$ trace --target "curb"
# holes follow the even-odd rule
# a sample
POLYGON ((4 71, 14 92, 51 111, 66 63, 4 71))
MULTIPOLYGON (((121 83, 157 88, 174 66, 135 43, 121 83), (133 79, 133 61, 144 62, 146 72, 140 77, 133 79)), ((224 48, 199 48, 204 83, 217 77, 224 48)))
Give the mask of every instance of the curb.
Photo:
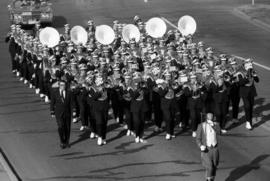
POLYGON ((0 162, 3 166, 3 167, 6 172, 8 176, 11 181, 22 181, 22 180, 17 173, 14 168, 9 161, 7 157, 1 148, 0 149, 0 162))
POLYGON ((246 20, 259 27, 264 29, 265 30, 270 32, 270 25, 259 20, 255 18, 253 18, 251 17, 239 10, 239 8, 234 8, 233 10, 234 14, 246 20))

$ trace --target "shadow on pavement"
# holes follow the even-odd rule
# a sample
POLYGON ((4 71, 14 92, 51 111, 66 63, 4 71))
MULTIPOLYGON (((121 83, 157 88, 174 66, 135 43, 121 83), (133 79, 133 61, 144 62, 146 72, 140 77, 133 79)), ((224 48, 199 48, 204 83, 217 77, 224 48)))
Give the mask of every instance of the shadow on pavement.
POLYGON ((124 150, 111 152, 106 153, 102 153, 89 155, 77 156, 79 157, 64 158, 67 160, 82 159, 96 157, 101 156, 112 155, 116 156, 114 155, 123 155, 135 153, 140 152, 140 151, 148 149, 148 148, 153 146, 153 144, 149 145, 145 145, 138 148, 124 150))
POLYGON ((255 112, 254 116, 259 117, 261 117, 261 120, 253 125, 255 129, 256 128, 260 126, 270 120, 270 114, 266 115, 264 115, 260 114, 264 111, 269 111, 270 109, 270 103, 269 103, 265 105, 262 104, 266 101, 265 98, 259 98, 259 102, 256 103, 260 105, 254 109, 254 114, 255 112))
POLYGON ((85 152, 71 152, 73 153, 60 154, 52 156, 50 157, 54 158, 59 157, 72 156, 82 154, 85 152))
POLYGON ((126 135, 127 130, 121 130, 117 135, 107 140, 107 143, 109 143, 115 140, 119 139, 124 136, 126 135))
POLYGON ((70 143, 70 146, 72 146, 85 140, 89 139, 90 131, 91 130, 86 130, 81 134, 80 134, 78 139, 75 141, 70 143))
POLYGON ((259 169, 260 167, 260 162, 261 162, 269 157, 270 155, 266 154, 262 155, 261 155, 257 157, 248 164, 244 165, 241 166, 236 168, 230 172, 230 174, 226 180, 224 181, 235 181, 239 179, 250 172, 250 171, 259 169))
POLYGON ((254 138, 259 137, 257 138, 262 137, 270 137, 270 133, 269 135, 265 135, 251 136, 246 134, 236 133, 232 134, 228 133, 224 134, 222 134, 222 137, 238 137, 236 138, 240 137, 245 138, 245 137, 250 138, 254 138))
POLYGON ((166 161, 152 162, 145 162, 135 163, 125 164, 113 167, 106 168, 102 169, 94 170, 90 171, 90 173, 101 172, 109 172, 113 170, 123 168, 135 166, 144 165, 154 165, 170 163, 179 164, 187 165, 200 164, 200 162, 189 161, 181 160, 174 160, 170 161, 166 161))
POLYGON ((115 147, 115 149, 125 150, 126 148, 127 147, 131 145, 133 142, 134 144, 134 141, 130 141, 130 142, 121 143, 120 145, 115 147))

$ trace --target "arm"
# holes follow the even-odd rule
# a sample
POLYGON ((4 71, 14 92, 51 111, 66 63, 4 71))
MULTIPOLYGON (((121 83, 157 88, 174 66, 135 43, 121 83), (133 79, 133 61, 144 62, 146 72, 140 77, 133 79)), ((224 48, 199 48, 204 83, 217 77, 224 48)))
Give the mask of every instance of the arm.
POLYGON ((55 92, 53 90, 51 96, 50 109, 51 115, 54 116, 55 114, 55 102, 56 104, 55 94, 54 96, 55 92))
POLYGON ((199 148, 203 145, 202 140, 202 133, 203 135, 202 130, 202 124, 200 124, 197 129, 197 133, 196 136, 197 134, 196 138, 196 142, 199 148))

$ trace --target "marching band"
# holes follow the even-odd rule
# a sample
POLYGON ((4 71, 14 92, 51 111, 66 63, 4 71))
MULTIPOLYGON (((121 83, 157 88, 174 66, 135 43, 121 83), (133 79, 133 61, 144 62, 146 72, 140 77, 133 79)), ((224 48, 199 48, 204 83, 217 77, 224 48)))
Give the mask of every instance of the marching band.
MULTIPOLYGON (((12 64, 12 72, 44 99, 45 103, 51 103, 51 114, 56 115, 57 102, 61 101, 62 91, 56 91, 65 88, 66 92, 63 101, 69 96, 70 101, 66 102, 64 106, 69 107, 69 114, 63 116, 71 120, 75 123, 81 121, 81 132, 88 128, 91 130, 90 139, 97 138, 97 145, 106 145, 106 130, 111 108, 115 120, 120 124, 125 126, 127 130, 127 135, 134 135, 136 143, 144 143, 144 129, 146 122, 153 122, 156 132, 165 131, 167 140, 174 138, 174 129, 176 124, 184 129, 191 128, 193 137, 196 137, 196 131, 199 124, 207 113, 213 113, 216 120, 220 125, 222 134, 227 133, 226 126, 228 118, 230 104, 232 104, 232 117, 234 122, 238 122, 239 103, 241 98, 243 99, 246 123, 246 129, 252 129, 254 98, 257 94, 254 82, 260 81, 253 67, 251 58, 244 61, 237 61, 234 57, 223 54, 214 54, 214 50, 210 47, 206 48, 203 42, 194 43, 193 36, 196 30, 196 22, 191 16, 181 17, 178 24, 179 30, 169 30, 166 34, 166 24, 161 18, 153 18, 144 23, 139 16, 135 16, 133 24, 121 24, 117 20, 113 22, 113 28, 107 25, 96 26, 93 20, 89 20, 86 28, 75 26, 71 30, 69 24, 65 25, 64 34, 59 34, 56 29, 49 27, 38 30, 38 36, 29 35, 18 25, 11 25, 11 30, 6 40, 9 44, 9 48, 12 64)), ((69 134, 59 129, 61 140, 68 147, 69 134)), ((71 128, 67 125, 69 133, 71 128)))

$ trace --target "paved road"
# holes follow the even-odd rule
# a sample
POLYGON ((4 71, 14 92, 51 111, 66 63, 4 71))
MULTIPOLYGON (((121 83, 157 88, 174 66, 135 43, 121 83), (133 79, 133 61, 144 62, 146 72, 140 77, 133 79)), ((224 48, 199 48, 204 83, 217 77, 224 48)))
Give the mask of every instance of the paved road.
MULTIPOLYGON (((163 134, 152 136, 152 128, 147 129, 148 144, 135 144, 133 137, 126 137, 123 129, 118 127, 113 120, 109 122, 108 145, 99 148, 94 141, 88 139, 88 133, 78 132, 79 124, 73 125, 71 141, 73 146, 69 149, 60 150, 58 146, 58 140, 55 121, 49 117, 48 105, 44 104, 34 93, 34 91, 29 89, 10 73, 9 57, 7 51, 7 47, 2 40, 8 29, 8 17, 6 9, 7 0, 0 1, 0 15, 2 19, 0 29, 1 36, 0 49, 2 62, 0 69, 0 145, 23 180, 31 181, 46 180, 126 180, 149 180, 192 181, 203 180, 204 172, 200 164, 200 156, 194 140, 189 133, 183 133, 177 129, 177 138, 170 141, 166 141, 163 134)), ((72 25, 84 25, 89 18, 93 18, 97 24, 110 24, 115 19, 129 23, 135 14, 140 14, 144 20, 154 16, 163 16, 175 24, 180 16, 187 14, 194 16, 198 23, 197 39, 203 40, 214 47, 229 53, 247 57, 253 57, 258 62, 269 66, 268 58, 270 54, 269 33, 240 18, 233 13, 232 9, 248 1, 245 0, 165 0, 149 0, 147 4, 142 0, 53 0, 56 17, 56 25, 61 32, 62 25, 68 22, 72 25)), ((221 161, 217 181, 249 181, 253 180, 268 181, 270 176, 270 149, 269 144, 270 130, 267 122, 270 118, 270 107, 269 80, 270 72, 257 67, 262 82, 257 87, 259 95, 256 101, 257 105, 255 109, 258 123, 253 131, 246 131, 243 124, 235 127, 225 136, 221 137, 221 161)))

